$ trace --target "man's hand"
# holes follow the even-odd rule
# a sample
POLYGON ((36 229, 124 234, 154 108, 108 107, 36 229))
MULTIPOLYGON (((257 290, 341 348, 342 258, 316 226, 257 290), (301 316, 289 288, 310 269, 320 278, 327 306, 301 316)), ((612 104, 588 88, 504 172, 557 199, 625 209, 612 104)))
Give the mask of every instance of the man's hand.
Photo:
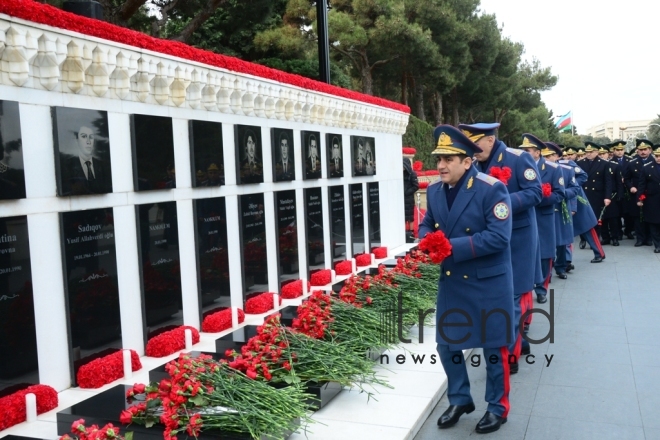
POLYGON ((642 207, 643 206, 643 202, 639 201, 641 202, 637 202, 637 206, 642 207))
POLYGON ((634 187, 631 187, 630 189, 630 193, 635 194, 637 191, 638 190, 634 187))
POLYGON ((604 203, 606 207, 610 205, 611 201, 610 199, 604 199, 604 203))
POLYGON ((575 211, 571 211, 571 215, 575 215, 577 213, 575 211))

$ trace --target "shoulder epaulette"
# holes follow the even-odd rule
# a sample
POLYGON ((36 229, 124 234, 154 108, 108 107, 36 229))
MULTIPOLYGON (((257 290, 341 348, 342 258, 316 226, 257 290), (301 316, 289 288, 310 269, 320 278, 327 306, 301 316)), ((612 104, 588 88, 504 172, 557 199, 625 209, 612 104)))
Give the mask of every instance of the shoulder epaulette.
POLYGON ((429 184, 428 187, 430 187, 430 186, 438 184, 442 184, 442 180, 441 179, 437 179, 437 180, 429 184))
POLYGON ((521 149, 515 149, 507 146, 506 151, 517 156, 521 156, 524 151, 521 149))
POLYGON ((553 162, 549 161, 545 161, 545 163, 554 168, 558 168, 559 166, 559 165, 553 162))
POLYGON ((559 166, 565 169, 573 170, 573 167, 572 167, 568 165, 563 164, 559 164, 559 166))
POLYGON ((495 183, 499 181, 498 179, 492 176, 480 172, 476 175, 478 179, 487 183, 491 185, 491 186, 495 184, 495 183))
POLYGON ((652 165, 653 163, 654 162, 651 162, 644 164, 644 166, 652 165))

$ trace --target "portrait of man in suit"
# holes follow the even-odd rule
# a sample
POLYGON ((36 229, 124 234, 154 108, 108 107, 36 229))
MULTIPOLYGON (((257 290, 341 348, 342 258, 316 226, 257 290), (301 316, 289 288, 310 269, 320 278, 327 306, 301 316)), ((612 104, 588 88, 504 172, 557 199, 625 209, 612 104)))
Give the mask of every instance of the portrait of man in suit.
POLYGON ((58 134, 56 145, 59 149, 60 167, 59 196, 102 194, 112 192, 109 146, 107 132, 107 112, 57 107, 55 110, 56 114, 55 120, 58 134), (100 129, 106 132, 101 134, 100 129))
POLYGON ((261 140, 256 133, 261 130, 259 127, 237 126, 238 135, 236 139, 242 141, 242 158, 238 175, 238 184, 255 183, 263 183, 263 168, 261 148, 261 140))
POLYGON ((292 143, 293 134, 292 130, 272 129, 273 149, 273 157, 275 161, 274 172, 275 182, 286 181, 290 181, 295 179, 295 170, 292 143))
POLYGON ((319 146, 317 140, 319 137, 319 133, 302 132, 303 142, 306 146, 305 175, 305 179, 316 179, 321 178, 321 162, 319 152, 319 146))
POLYGON ((341 143, 339 135, 328 135, 326 145, 328 145, 328 178, 336 178, 343 177, 343 163, 341 153, 341 143))
POLYGON ((360 137, 354 140, 353 157, 354 158, 353 163, 354 163, 353 170, 353 176, 362 176, 366 174, 366 169, 365 146, 365 142, 364 138, 360 137))

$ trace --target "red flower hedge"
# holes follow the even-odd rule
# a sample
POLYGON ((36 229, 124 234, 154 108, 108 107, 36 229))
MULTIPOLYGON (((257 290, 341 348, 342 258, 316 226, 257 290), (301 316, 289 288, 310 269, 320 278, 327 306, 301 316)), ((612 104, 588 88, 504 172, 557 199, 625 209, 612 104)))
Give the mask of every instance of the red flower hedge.
POLYGON ((358 267, 362 267, 369 266, 372 264, 371 254, 370 253, 368 254, 360 254, 355 256, 356 264, 358 267))
MULTIPOLYGON (((292 282, 288 283, 281 288, 281 292, 280 297, 283 299, 291 299, 299 297, 303 295, 303 289, 302 280, 297 280, 292 282)), ((310 287, 309 281, 307 284, 307 291, 310 287)))
POLYGON ((163 357, 184 349, 185 349, 185 329, 190 329, 192 333, 192 340, 193 344, 199 343, 200 337, 198 330, 190 326, 180 326, 176 328, 160 334, 150 339, 147 344, 146 351, 146 356, 157 357, 163 357))
POLYGON ((374 254, 375 259, 382 259, 387 258, 388 251, 387 247, 376 247, 371 249, 372 254, 374 254))
POLYGON ((552 187, 550 183, 543 183, 542 186, 542 191, 543 197, 549 197, 552 193, 552 187))
MULTIPOLYGON (((107 384, 124 377, 123 356, 123 351, 119 350, 109 355, 95 359, 79 368, 76 377, 79 388, 99 388, 107 384)), ((130 349, 131 357, 132 371, 139 371, 142 367, 139 357, 136 351, 130 349)))
POLYGON ((412 147, 406 146, 405 146, 402 148, 403 154, 413 155, 416 154, 416 149, 412 147))
POLYGON ((410 114, 410 108, 405 105, 331 85, 297 75, 288 73, 235 58, 192 47, 180 42, 154 38, 142 33, 101 21, 66 12, 55 7, 29 0, 1 0, 0 5, 0 13, 42 24, 81 33, 87 35, 189 60, 229 70, 234 72, 252 75, 311 90, 377 105, 410 114))
MULTIPOLYGON (((245 306, 245 313, 250 314, 262 314, 274 309, 274 302, 273 297, 274 293, 270 292, 265 292, 250 298, 246 301, 245 306)), ((280 296, 278 303, 281 304, 283 299, 280 296)))
POLYGON ((421 182, 419 182, 419 189, 427 189, 429 185, 429 182, 423 181, 421 182))
POLYGON ((58 395, 55 389, 46 385, 32 385, 6 396, 0 398, 0 431, 23 422, 26 420, 26 410, 25 395, 29 393, 35 394, 36 398, 37 414, 41 414, 51 410, 58 406, 58 395))
POLYGON ((451 244, 442 231, 438 231, 427 234, 420 242, 418 248, 422 251, 427 252, 433 263, 440 264, 447 257, 451 254, 452 248, 451 244))
POLYGON ((324 286, 330 283, 332 279, 332 274, 330 269, 326 269, 324 270, 320 270, 316 272, 311 275, 311 286, 324 286))
MULTIPOLYGON (((215 333, 226 330, 232 327, 232 316, 231 307, 208 315, 203 319, 201 328, 202 332, 215 333)), ((244 322, 245 314, 242 309, 238 308, 237 311, 239 324, 244 322)))
POLYGON ((344 261, 337 263, 336 263, 334 268, 337 275, 349 275, 351 274, 353 269, 352 262, 353 261, 348 260, 344 260, 344 261))
POLYGON ((493 166, 489 171, 489 175, 496 178, 506 185, 508 185, 508 180, 512 177, 512 172, 511 168, 505 166, 501 167, 497 167, 493 166))

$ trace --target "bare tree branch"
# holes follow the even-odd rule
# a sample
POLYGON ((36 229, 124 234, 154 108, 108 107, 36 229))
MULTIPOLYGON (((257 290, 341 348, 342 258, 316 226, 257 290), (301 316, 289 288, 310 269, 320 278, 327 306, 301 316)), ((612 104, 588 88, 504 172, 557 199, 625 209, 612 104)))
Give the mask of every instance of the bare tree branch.
POLYGON ((400 57, 399 55, 395 55, 395 56, 385 60, 380 60, 373 63, 369 68, 371 70, 373 70, 376 66, 385 64, 390 62, 400 57))
POLYGON ((168 20, 168 14, 177 4, 179 0, 172 0, 167 4, 160 8, 161 15, 161 19, 152 22, 152 36, 159 37, 161 28, 167 24, 168 20))
POLYGON ((179 34, 172 39, 177 41, 186 42, 190 37, 204 22, 210 18, 218 7, 227 2, 227 0, 208 0, 206 5, 185 27, 179 34))
POLYGON ((126 0, 124 4, 120 8, 118 16, 119 20, 126 22, 136 13, 141 6, 145 4, 147 0, 126 0))

